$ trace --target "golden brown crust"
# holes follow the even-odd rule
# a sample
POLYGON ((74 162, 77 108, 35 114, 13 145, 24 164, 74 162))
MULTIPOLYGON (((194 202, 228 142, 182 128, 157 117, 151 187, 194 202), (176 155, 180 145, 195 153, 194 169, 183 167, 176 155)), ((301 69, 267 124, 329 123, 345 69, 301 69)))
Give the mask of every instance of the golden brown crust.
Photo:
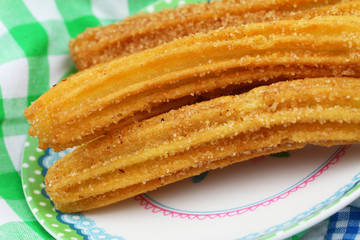
MULTIPOLYGON (((40 148, 52 147, 59 150, 94 139, 118 127, 123 127, 122 122, 141 112, 148 111, 160 112, 158 106, 169 101, 176 101, 190 95, 199 95, 231 86, 241 88, 250 84, 259 84, 287 79, 330 76, 359 76, 360 52, 360 19, 356 17, 337 16, 339 17, 320 17, 309 20, 291 20, 253 24, 218 30, 205 34, 197 34, 174 41, 155 48, 102 64, 75 74, 51 89, 25 110, 25 115, 31 125, 28 133, 32 136, 38 136, 40 148)), ((194 99, 190 98, 188 103, 192 103, 194 99)))
POLYGON ((277 20, 287 18, 299 18, 298 16, 307 15, 304 17, 335 14, 346 14, 350 12, 354 15, 359 12, 360 5, 356 2, 347 4, 348 1, 332 0, 255 0, 251 1, 235 0, 222 0, 194 4, 190 4, 174 9, 168 9, 149 14, 142 13, 124 19, 124 21, 102 27, 90 28, 70 41, 69 48, 73 59, 78 69, 81 70, 97 64, 106 62, 119 57, 127 56, 134 53, 155 47, 164 43, 196 33, 205 33, 223 27, 238 26, 242 24, 277 20), (344 1, 347 5, 343 5, 344 1), (335 8, 331 8, 334 4, 335 8))
POLYGON ((103 206, 187 177, 198 174, 205 170, 226 166, 232 163, 249 159, 256 156, 292 149, 300 148, 307 144, 313 144, 327 146, 338 144, 360 143, 360 81, 356 78, 319 78, 288 81, 256 88, 247 93, 234 96, 225 96, 200 103, 183 107, 115 131, 105 137, 84 145, 55 163, 49 170, 45 180, 46 190, 58 209, 69 212, 80 211, 103 206))

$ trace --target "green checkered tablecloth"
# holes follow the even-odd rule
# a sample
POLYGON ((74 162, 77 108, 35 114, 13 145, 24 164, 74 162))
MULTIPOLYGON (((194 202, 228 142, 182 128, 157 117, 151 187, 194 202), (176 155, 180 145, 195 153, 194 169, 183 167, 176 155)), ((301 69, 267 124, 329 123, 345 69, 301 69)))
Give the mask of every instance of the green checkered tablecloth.
MULTIPOLYGON (((76 71, 67 47, 69 40, 88 27, 110 24, 138 11, 151 3, 156 5, 155 0, 80 0, 76 1, 66 0, 0 0, 0 240, 7 239, 53 239, 38 223, 28 207, 23 194, 20 176, 21 160, 27 133, 28 125, 23 113, 25 108, 65 75, 76 71)), ((169 7, 175 6, 171 0, 164 0, 169 7)), ((153 4, 147 11, 154 11, 153 4)), ((292 239, 299 239, 295 235, 292 239)), ((185 1, 175 1, 180 3, 185 1)))

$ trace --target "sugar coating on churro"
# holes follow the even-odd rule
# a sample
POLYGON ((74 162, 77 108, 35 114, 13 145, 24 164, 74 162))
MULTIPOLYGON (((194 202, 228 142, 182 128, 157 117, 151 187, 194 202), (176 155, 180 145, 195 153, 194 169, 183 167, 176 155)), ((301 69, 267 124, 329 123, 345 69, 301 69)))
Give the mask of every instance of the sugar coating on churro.
POLYGON ((205 34, 196 34, 123 58, 117 59, 105 64, 101 64, 73 75, 50 90, 33 103, 24 113, 31 125, 29 135, 39 137, 39 146, 43 148, 52 147, 59 150, 86 142, 97 138, 129 123, 134 119, 143 119, 153 116, 144 112, 153 112, 160 113, 162 108, 168 110, 163 104, 183 99, 182 103, 175 106, 190 104, 197 100, 188 96, 202 97, 210 92, 209 97, 215 97, 223 94, 222 89, 229 88, 238 91, 247 87, 289 79, 310 77, 341 76, 358 77, 360 60, 360 21, 359 17, 343 16, 335 16, 304 20, 285 20, 276 22, 258 23, 216 30, 205 34), (141 112, 140 118, 135 116, 141 112))
POLYGON ((276 0, 272 1, 262 0, 248 1, 230 0, 223 0, 221 1, 215 1, 184 5, 175 9, 167 9, 149 14, 140 13, 108 26, 91 28, 80 34, 74 39, 70 41, 69 48, 73 59, 78 69, 82 69, 120 57, 127 56, 134 53, 155 47, 170 41, 177 39, 196 33, 205 33, 223 27, 238 26, 243 24, 293 18, 297 19, 301 16, 308 18, 321 15, 356 15, 359 11, 359 3, 336 0, 276 0))
POLYGON ((307 144, 329 146, 337 144, 360 143, 360 81, 356 78, 318 78, 286 81, 256 88, 247 93, 234 96, 225 96, 200 103, 183 107, 138 123, 133 124, 113 132, 102 138, 80 147, 57 162, 50 168, 45 180, 46 189, 58 209, 65 211, 79 211, 103 206, 199 173, 204 170, 217 168, 265 154, 303 147, 307 144))

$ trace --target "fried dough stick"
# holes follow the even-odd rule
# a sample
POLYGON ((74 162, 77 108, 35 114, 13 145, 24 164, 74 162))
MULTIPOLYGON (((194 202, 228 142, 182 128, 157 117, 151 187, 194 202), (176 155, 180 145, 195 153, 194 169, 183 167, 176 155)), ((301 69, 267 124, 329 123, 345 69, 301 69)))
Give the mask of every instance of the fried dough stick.
POLYGON ((281 82, 266 86, 258 87, 246 93, 234 96, 226 96, 184 107, 126 127, 76 149, 50 167, 45 179, 46 190, 59 210, 67 212, 82 211, 107 205, 185 178, 193 176, 210 169, 214 169, 262 155, 300 148, 308 144, 327 146, 342 144, 360 143, 360 78, 317 78, 281 82))
POLYGON ((168 9, 148 14, 138 14, 124 19, 124 21, 101 27, 90 28, 70 41, 69 46, 71 55, 78 69, 81 70, 87 68, 96 64, 106 62, 116 58, 130 55, 130 54, 152 48, 170 41, 199 32, 204 33, 223 27, 238 26, 242 24, 277 20, 285 18, 298 18, 303 15, 310 16, 335 14, 340 11, 342 15, 358 13, 360 7, 359 2, 352 2, 336 0, 277 0, 273 1, 263 0, 241 1, 243 0, 221 0, 194 4, 190 4, 173 9, 168 9))
MULTIPOLYGON (((139 113, 150 112, 161 112, 158 107, 168 109, 164 104, 181 99, 185 102, 184 98, 194 95, 198 95, 232 86, 240 88, 253 84, 257 85, 280 80, 310 77, 339 76, 359 77, 360 57, 360 17, 321 17, 310 20, 287 20, 275 22, 253 24, 218 30, 205 34, 198 34, 165 44, 155 48, 112 61, 106 64, 101 64, 73 75, 48 91, 25 110, 25 115, 31 125, 28 134, 39 137, 39 147, 43 149, 51 147, 57 151, 87 142, 122 126, 139 113)), ((190 97, 188 103, 193 103, 194 99, 190 97)), ((139 119, 149 117, 144 114, 139 119)))

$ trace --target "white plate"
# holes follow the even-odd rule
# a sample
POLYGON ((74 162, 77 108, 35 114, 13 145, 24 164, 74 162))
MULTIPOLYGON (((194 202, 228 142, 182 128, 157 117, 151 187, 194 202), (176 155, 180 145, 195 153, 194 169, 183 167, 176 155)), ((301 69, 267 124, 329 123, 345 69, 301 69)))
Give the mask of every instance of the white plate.
POLYGON ((36 140, 28 138, 24 153, 22 176, 26 198, 35 216, 48 232, 54 236, 69 239, 120 239, 251 239, 261 238, 282 239, 293 235, 304 230, 321 221, 347 205, 360 196, 360 160, 360 145, 325 148, 313 146, 309 146, 304 149, 289 152, 289 157, 263 157, 240 163, 224 169, 210 172, 204 177, 191 178, 107 207, 79 214, 64 214, 54 209, 43 188, 43 179, 49 166, 66 153, 55 153, 50 150, 42 151, 38 149, 36 140))

